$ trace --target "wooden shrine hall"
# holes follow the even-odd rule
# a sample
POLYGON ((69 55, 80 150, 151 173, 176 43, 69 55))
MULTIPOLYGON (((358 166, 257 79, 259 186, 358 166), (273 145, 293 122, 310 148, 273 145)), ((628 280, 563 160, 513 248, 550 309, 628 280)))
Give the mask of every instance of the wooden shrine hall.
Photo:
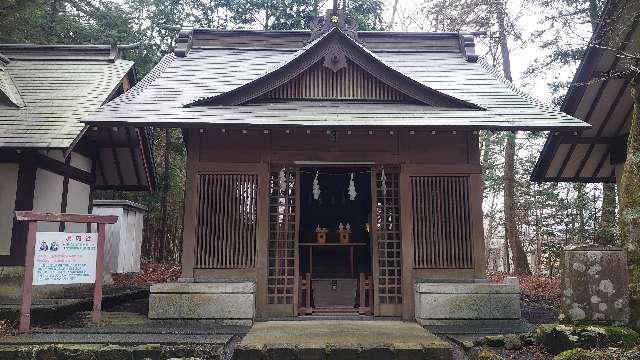
POLYGON ((519 319, 519 286, 515 283, 495 284, 486 283, 482 218, 481 173, 478 131, 552 130, 574 132, 589 125, 526 96, 505 81, 475 53, 472 33, 405 33, 360 31, 342 11, 332 9, 314 23, 311 31, 220 30, 183 28, 178 35, 175 52, 167 55, 132 89, 94 113, 87 122, 94 127, 152 126, 182 128, 188 152, 182 268, 182 277, 177 283, 153 285, 150 293, 150 318, 199 318, 244 321, 298 317, 400 317, 428 324, 458 320, 519 319))

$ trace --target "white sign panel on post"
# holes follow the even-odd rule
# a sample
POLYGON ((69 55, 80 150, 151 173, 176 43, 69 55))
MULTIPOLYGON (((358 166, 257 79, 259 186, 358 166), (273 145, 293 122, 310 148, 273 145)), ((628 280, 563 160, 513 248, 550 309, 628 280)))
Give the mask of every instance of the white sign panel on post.
POLYGON ((97 234, 91 233, 37 232, 36 237, 35 252, 33 272, 33 285, 88 283, 94 283, 96 274, 97 234))

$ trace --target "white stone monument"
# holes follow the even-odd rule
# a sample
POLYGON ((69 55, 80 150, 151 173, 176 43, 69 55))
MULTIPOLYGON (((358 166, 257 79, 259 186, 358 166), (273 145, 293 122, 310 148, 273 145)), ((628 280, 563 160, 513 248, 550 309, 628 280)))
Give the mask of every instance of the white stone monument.
POLYGON ((94 200, 93 205, 93 214, 106 215, 118 215, 118 221, 114 224, 106 226, 105 261, 105 270, 109 270, 112 273, 117 273, 140 272, 140 266, 141 251, 143 228, 143 219, 146 208, 139 204, 130 201, 122 200, 94 200))

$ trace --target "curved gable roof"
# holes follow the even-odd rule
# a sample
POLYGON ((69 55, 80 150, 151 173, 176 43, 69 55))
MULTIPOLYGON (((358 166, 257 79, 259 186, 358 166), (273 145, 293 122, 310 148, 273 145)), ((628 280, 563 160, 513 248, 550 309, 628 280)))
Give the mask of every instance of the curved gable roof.
MULTIPOLYGON (((475 106, 471 109, 409 104, 388 104, 384 106, 374 106, 375 117, 371 117, 371 104, 344 104, 316 101, 307 106, 302 102, 284 104, 204 105, 184 107, 204 99, 219 99, 268 74, 274 74, 283 66, 304 55, 315 43, 304 45, 310 34, 304 31, 280 31, 191 29, 180 33, 188 38, 179 39, 177 53, 166 55, 145 79, 128 92, 103 107, 87 121, 93 123, 132 123, 182 127, 200 124, 261 125, 386 126, 421 126, 500 130, 548 130, 555 129, 576 130, 589 125, 527 96, 499 77, 495 71, 482 61, 476 61, 468 36, 456 33, 420 33, 360 32, 357 37, 364 42, 360 45, 352 40, 342 42, 358 49, 357 54, 386 69, 387 73, 398 72, 409 83, 475 106), (323 112, 314 111, 324 105, 323 112)), ((336 32, 332 36, 342 36, 336 32)))
POLYGON ((196 100, 184 106, 209 105, 238 105, 256 98, 268 92, 289 81, 322 59, 329 56, 344 56, 386 84, 412 98, 427 105, 450 108, 473 109, 482 109, 478 105, 470 103, 432 89, 395 69, 336 27, 323 34, 299 50, 285 58, 280 62, 271 66, 262 74, 250 81, 229 91, 196 100))

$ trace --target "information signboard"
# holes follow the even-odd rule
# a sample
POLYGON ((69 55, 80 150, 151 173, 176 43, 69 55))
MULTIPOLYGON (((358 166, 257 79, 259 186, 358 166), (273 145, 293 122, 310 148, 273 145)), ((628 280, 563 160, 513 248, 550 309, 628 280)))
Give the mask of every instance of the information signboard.
POLYGON ((96 265, 97 243, 98 237, 96 233, 71 233, 49 232, 37 232, 36 236, 33 275, 33 285, 88 283, 94 283, 96 278, 96 265))

